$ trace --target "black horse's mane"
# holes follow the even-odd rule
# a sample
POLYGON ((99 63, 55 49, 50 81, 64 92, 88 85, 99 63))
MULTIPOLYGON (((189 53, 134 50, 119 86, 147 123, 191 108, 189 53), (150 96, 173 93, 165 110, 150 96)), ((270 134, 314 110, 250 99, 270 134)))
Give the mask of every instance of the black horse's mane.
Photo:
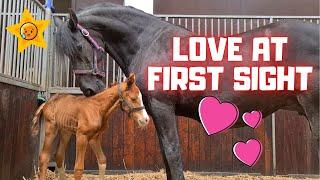
MULTIPOLYGON (((59 28, 55 34, 55 42, 57 51, 60 56, 66 55, 70 57, 73 59, 77 57, 73 57, 79 50, 77 47, 76 40, 73 33, 69 28, 68 25, 68 21, 70 20, 68 20, 62 24, 59 28)), ((123 6, 107 2, 102 2, 104 3, 99 3, 95 4, 77 12, 77 16, 79 20, 80 21, 91 15, 95 15, 99 14, 103 12, 108 12, 108 10, 115 10, 121 14, 129 13, 130 14, 135 14, 141 17, 142 16, 148 16, 153 18, 157 18, 147 14, 140 10, 129 6, 123 6)), ((64 58, 60 58, 58 59, 62 59, 64 58)))

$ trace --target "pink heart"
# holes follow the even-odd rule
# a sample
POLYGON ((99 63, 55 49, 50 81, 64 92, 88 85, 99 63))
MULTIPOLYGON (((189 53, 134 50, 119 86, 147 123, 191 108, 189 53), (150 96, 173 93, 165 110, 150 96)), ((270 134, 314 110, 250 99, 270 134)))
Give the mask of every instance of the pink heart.
POLYGON ((258 126, 262 120, 262 113, 259 111, 252 111, 251 113, 249 112, 244 113, 242 117, 243 121, 249 126, 252 128, 254 128, 258 127, 258 126))
POLYGON ((251 139, 246 142, 238 142, 234 145, 233 150, 234 155, 242 162, 247 165, 251 167, 252 166, 257 162, 260 157, 262 153, 262 145, 260 141, 255 139, 251 139))
POLYGON ((221 103, 220 100, 214 97, 204 97, 199 104, 199 114, 201 122, 208 135, 210 135, 218 133, 222 131, 231 127, 237 121, 239 114, 238 108, 234 104, 226 102, 221 103))

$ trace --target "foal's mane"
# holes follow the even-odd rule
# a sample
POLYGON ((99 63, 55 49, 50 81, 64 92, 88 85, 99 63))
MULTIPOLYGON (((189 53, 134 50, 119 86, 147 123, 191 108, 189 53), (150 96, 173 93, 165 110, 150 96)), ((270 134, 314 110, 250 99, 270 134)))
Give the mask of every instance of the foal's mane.
POLYGON ((120 84, 118 82, 114 82, 110 84, 109 83, 108 88, 110 88, 114 86, 120 84))

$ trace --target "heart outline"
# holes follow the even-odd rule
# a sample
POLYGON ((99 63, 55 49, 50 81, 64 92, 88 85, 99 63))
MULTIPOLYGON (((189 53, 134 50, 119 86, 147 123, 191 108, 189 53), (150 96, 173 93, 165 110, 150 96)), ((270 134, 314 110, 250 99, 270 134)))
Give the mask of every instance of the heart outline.
POLYGON ((198 106, 198 112, 202 126, 203 126, 208 136, 217 134, 228 129, 234 125, 237 121, 239 117, 239 111, 237 106, 231 102, 225 101, 226 102, 221 102, 217 97, 213 96, 205 96, 200 102, 198 106), (202 118, 200 109, 201 107, 201 105, 206 98, 213 98, 217 100, 220 105, 225 104, 230 104, 235 108, 236 112, 236 116, 231 124, 223 129, 217 132, 213 133, 208 132, 208 131, 202 118))
POLYGON ((246 166, 251 167, 252 167, 257 163, 261 156, 262 155, 263 149, 262 143, 258 140, 254 138, 252 138, 248 140, 246 142, 242 141, 240 141, 236 142, 233 146, 233 153, 239 161, 246 165, 246 166), (253 141, 254 139, 257 143, 258 141, 259 147, 259 153, 254 161, 251 165, 248 164, 239 157, 236 152, 236 148, 235 150, 237 144, 240 143, 245 143, 243 144, 247 145, 249 141, 253 141))
POLYGON ((247 112, 243 113, 242 118, 242 119, 245 123, 245 124, 254 129, 258 127, 261 123, 263 119, 262 116, 262 112, 258 110, 254 110, 250 112, 247 112), (247 122, 246 118, 244 116, 249 113, 250 114, 255 113, 253 112, 258 112, 259 114, 259 119, 258 123, 256 123, 254 127, 251 126, 249 122, 247 122))

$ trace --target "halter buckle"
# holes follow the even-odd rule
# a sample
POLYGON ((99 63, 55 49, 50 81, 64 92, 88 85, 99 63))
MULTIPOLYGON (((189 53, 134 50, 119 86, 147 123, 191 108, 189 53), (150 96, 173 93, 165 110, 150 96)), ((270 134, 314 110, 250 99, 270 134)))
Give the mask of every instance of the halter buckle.
POLYGON ((89 31, 83 28, 82 30, 81 28, 81 32, 83 36, 88 37, 90 35, 89 31))

